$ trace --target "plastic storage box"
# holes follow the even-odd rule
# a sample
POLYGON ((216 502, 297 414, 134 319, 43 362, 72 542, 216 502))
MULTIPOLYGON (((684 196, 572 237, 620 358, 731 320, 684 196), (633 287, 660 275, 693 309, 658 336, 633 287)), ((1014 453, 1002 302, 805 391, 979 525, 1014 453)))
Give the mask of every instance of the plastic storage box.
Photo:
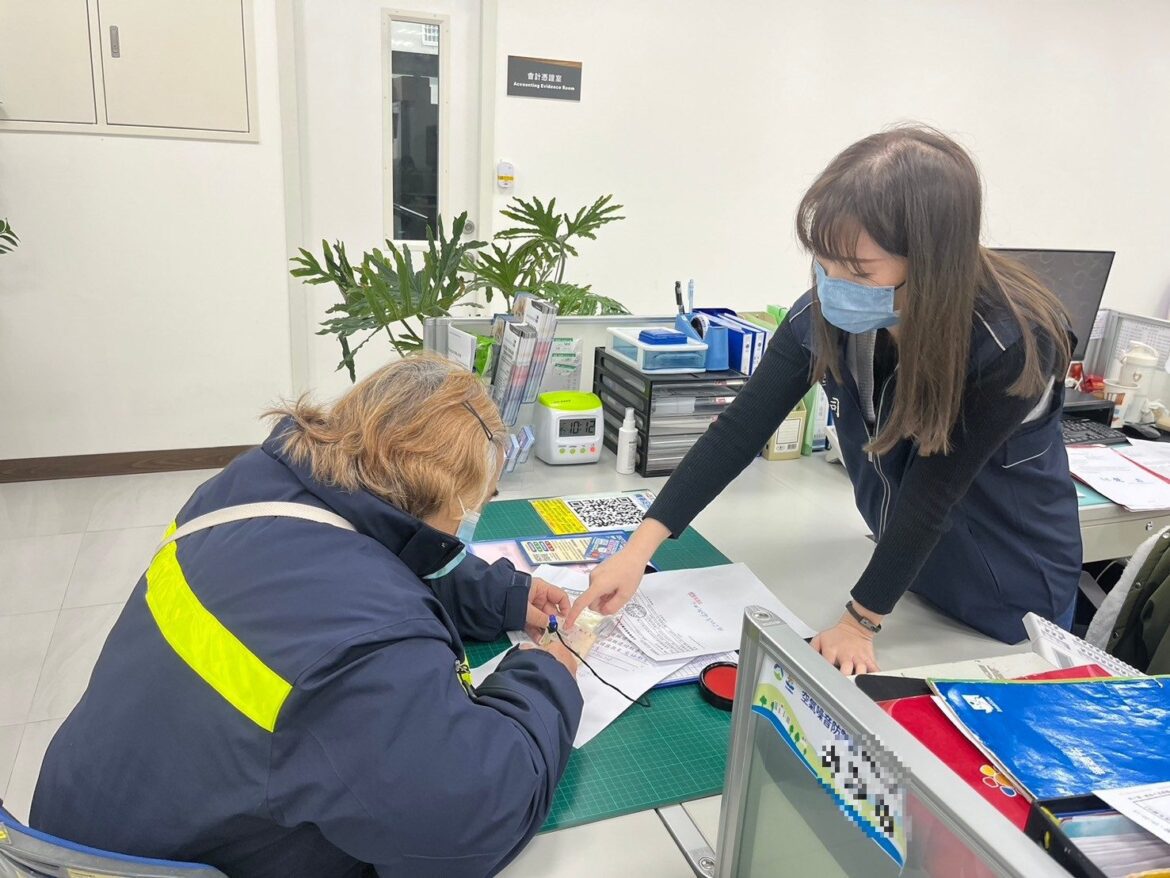
POLYGON ((639 339, 640 328, 621 329, 611 327, 607 330, 611 336, 610 349, 642 372, 658 374, 682 374, 705 370, 707 343, 688 338, 677 344, 651 344, 639 339))
POLYGON ((616 449, 617 431, 621 425, 626 407, 634 407, 638 433, 635 460, 636 471, 643 476, 667 475, 674 470, 690 448, 733 400, 747 380, 742 374, 728 371, 715 372, 695 371, 685 374, 661 374, 640 372, 627 360, 604 346, 595 349, 594 392, 602 399, 604 414, 604 441, 607 448, 616 449))

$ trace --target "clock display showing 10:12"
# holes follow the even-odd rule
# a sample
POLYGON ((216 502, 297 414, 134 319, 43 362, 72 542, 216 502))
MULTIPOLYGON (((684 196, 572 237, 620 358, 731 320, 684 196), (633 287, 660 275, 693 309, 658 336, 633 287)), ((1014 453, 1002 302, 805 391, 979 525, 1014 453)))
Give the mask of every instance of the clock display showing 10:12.
POLYGON ((587 418, 564 418, 559 420, 558 429, 558 438, 591 436, 595 433, 596 418, 592 417, 587 418))

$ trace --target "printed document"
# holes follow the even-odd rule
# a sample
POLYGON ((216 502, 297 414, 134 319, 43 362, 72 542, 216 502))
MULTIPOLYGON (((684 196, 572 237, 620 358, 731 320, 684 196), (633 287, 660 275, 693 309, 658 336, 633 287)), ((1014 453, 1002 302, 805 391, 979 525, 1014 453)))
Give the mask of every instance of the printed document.
POLYGON ((1114 502, 1132 511, 1150 511, 1170 508, 1170 483, 1108 447, 1085 446, 1067 448, 1070 468, 1074 476, 1114 502))
MULTIPOLYGON (((658 661, 648 657, 617 629, 596 642, 585 658, 603 678, 634 699, 639 698, 686 664, 686 660, 658 661)), ((585 703, 573 747, 583 747, 629 707, 638 711, 645 708, 637 707, 602 682, 584 664, 577 667, 577 683, 585 703)), ((570 598, 575 598, 589 587, 589 576, 575 570, 552 567, 538 567, 535 575, 569 592, 570 598)), ((477 667, 472 667, 472 680, 476 686, 496 668, 503 656, 498 656, 477 667)), ((511 631, 507 634, 513 644, 531 643, 531 639, 521 631, 511 631)))
MULTIPOLYGON (((632 698, 639 698, 654 686, 687 664, 685 660, 658 662, 648 657, 617 629, 599 640, 584 658, 608 682, 632 698)), ((576 678, 584 701, 581 722, 572 746, 578 749, 598 734, 628 708, 640 710, 618 692, 601 682, 585 665, 580 664, 576 678)), ((564 568, 541 566, 534 575, 565 589, 573 599, 588 587, 588 575, 564 568)), ((473 684, 478 685, 497 667, 503 654, 472 670, 473 684)), ((509 637, 515 643, 531 643, 529 637, 522 632, 510 632, 509 637)))
POLYGON ((1164 443, 1156 441, 1131 440, 1130 446, 1117 446, 1116 451, 1123 456, 1166 481, 1170 481, 1170 443, 1164 443))
POLYGON ((1108 790, 1095 790, 1096 795, 1117 811, 1157 836, 1166 843, 1170 843, 1170 781, 1108 790))
POLYGON ((787 623, 801 638, 811 638, 817 633, 791 611, 742 563, 712 567, 655 573, 645 576, 641 585, 620 616, 619 628, 647 655, 659 661, 690 658, 737 649, 739 644, 745 607, 755 605, 765 608, 787 623))
MULTIPOLYGON (((739 645, 744 607, 753 604, 763 606, 785 621, 804 638, 816 634, 786 607, 742 564, 646 575, 639 590, 623 612, 614 631, 599 639, 585 658, 605 680, 636 700, 665 679, 696 676, 705 664, 719 660, 732 660, 739 645), (628 630, 625 623, 632 615, 637 617, 628 630), (630 613, 636 602, 643 612, 630 613)), ((628 709, 641 710, 581 665, 576 676, 584 701, 581 723, 573 744, 576 749, 584 745, 628 709)), ((588 575, 572 569, 545 565, 537 568, 532 574, 562 588, 574 599, 588 588, 588 575)), ((474 684, 479 685, 499 664, 502 654, 471 670, 474 684)), ((508 632, 513 644, 532 642, 524 632, 508 632)))

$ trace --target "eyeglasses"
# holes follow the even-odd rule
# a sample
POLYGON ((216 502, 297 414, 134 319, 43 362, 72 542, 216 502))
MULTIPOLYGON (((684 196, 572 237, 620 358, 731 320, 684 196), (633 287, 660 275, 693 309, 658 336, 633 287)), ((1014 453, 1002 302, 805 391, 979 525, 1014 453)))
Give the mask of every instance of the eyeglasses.
POLYGON ((484 431, 486 436, 490 442, 493 438, 493 434, 483 419, 469 402, 464 401, 462 404, 473 416, 480 424, 484 431))
MULTIPOLYGON (((490 443, 493 439, 493 435, 486 423, 482 418, 468 402, 464 401, 463 405, 476 419, 481 425, 490 443)), ((498 496, 499 492, 498 487, 493 491, 492 497, 498 496)))

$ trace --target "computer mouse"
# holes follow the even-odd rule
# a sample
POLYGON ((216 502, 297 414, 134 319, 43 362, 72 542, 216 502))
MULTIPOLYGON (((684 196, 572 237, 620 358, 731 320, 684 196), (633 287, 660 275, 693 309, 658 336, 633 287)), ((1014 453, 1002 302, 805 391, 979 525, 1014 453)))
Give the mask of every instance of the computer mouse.
POLYGON ((1157 441, 1161 438, 1161 433, 1158 428, 1151 424, 1125 424, 1122 429, 1122 432, 1133 437, 1157 441))

